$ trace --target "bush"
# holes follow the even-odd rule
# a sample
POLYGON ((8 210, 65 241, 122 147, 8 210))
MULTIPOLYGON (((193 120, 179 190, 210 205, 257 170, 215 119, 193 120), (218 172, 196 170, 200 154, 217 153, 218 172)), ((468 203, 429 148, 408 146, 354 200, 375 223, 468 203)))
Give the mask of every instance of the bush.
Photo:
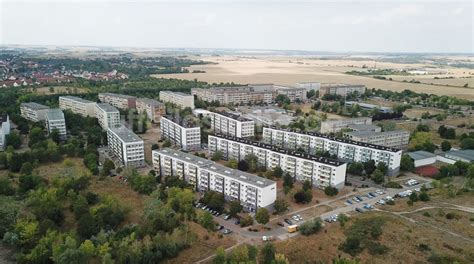
POLYGON ((246 215, 240 219, 240 225, 241 227, 245 227, 249 226, 253 224, 253 218, 248 214, 246 215))
POLYGON ((334 196, 338 194, 338 189, 336 188, 331 186, 327 186, 326 188, 325 186, 324 193, 329 196, 334 196))
POLYGON ((386 183, 385 182, 384 187, 388 188, 401 189, 402 187, 399 183, 390 181, 386 183))
POLYGON ((311 190, 303 191, 305 190, 300 190, 294 194, 294 199, 296 203, 307 204, 305 203, 310 203, 312 200, 312 194, 311 190))
POLYGON ((317 218, 310 221, 308 221, 300 225, 299 228, 300 233, 306 236, 319 232, 322 228, 322 222, 320 218, 317 218))

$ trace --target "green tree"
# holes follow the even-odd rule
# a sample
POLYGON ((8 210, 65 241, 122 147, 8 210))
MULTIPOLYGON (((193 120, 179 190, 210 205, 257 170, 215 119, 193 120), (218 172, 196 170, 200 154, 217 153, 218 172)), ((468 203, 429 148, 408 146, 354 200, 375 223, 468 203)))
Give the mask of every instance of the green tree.
POLYGON ((385 182, 385 175, 378 167, 373 173, 371 176, 372 179, 375 183, 380 184, 384 182, 385 182))
POLYGON ((276 250, 273 244, 271 243, 265 243, 261 249, 260 253, 261 257, 260 258, 262 263, 267 264, 272 264, 273 260, 274 262, 276 250))
POLYGON ((253 154, 250 154, 245 157, 245 161, 247 162, 249 169, 250 172, 256 172, 258 167, 258 158, 257 156, 253 154))
POLYGON ((212 216, 209 212, 200 210, 197 213, 197 221, 200 225, 209 230, 213 231, 215 227, 215 223, 212 216))
POLYGON ((58 129, 54 128, 51 132, 49 136, 49 138, 55 142, 56 143, 60 143, 61 139, 60 133, 58 129))
POLYGON ((13 131, 8 135, 6 136, 6 140, 7 146, 11 146, 15 149, 16 149, 20 148, 22 143, 20 135, 17 132, 13 131))
POLYGON ((285 212, 289 209, 289 205, 287 201, 285 199, 281 198, 277 198, 275 201, 273 206, 276 213, 280 214, 285 212))
POLYGON ((364 170, 367 175, 371 175, 374 170, 376 169, 375 162, 374 160, 368 160, 368 161, 363 163, 364 167, 364 170))
POLYGON ((358 162, 352 162, 348 167, 348 171, 350 174, 357 175, 362 175, 362 174, 364 170, 364 165, 362 163, 358 162))
POLYGON ((28 175, 32 173, 33 171, 33 166, 30 162, 27 162, 23 163, 21 167, 20 172, 23 175, 28 175))
POLYGON ((258 208, 256 212, 255 218, 257 222, 264 225, 267 224, 270 218, 270 216, 268 210, 265 208, 258 208))
POLYGON ((404 171, 413 171, 415 168, 413 159, 408 155, 407 154, 403 154, 401 158, 400 169, 404 171))
POLYGON ((45 139, 45 135, 44 134, 43 129, 42 129, 38 127, 33 127, 35 128, 32 128, 29 134, 29 140, 28 144, 30 147, 37 143, 42 141, 45 139))
POLYGON ((299 229, 300 233, 306 236, 319 232, 322 228, 323 227, 322 222, 320 218, 318 218, 311 220, 307 221, 299 226, 299 229))
POLYGON ((222 152, 220 151, 215 151, 213 155, 212 156, 211 160, 216 161, 218 161, 222 159, 222 152))
POLYGON ((108 176, 109 175, 111 170, 115 169, 115 165, 114 162, 109 159, 106 159, 103 164, 102 172, 100 173, 104 176, 108 176))
POLYGON ((243 206, 241 205, 239 201, 235 200, 230 202, 229 203, 229 215, 233 217, 234 217, 243 210, 243 206))
POLYGON ((324 193, 329 196, 334 196, 338 194, 338 189, 334 187, 330 186, 328 186, 324 188, 324 193))
POLYGON ((213 263, 216 264, 225 264, 226 262, 226 255, 225 251, 223 247, 218 247, 216 251, 215 256, 213 260, 213 263))

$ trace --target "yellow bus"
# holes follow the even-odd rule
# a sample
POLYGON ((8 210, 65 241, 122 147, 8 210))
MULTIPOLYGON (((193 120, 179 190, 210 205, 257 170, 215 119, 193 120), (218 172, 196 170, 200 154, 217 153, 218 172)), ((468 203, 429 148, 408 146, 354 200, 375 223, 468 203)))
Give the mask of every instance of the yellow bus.
POLYGON ((289 225, 287 228, 288 233, 293 233, 297 231, 298 229, 298 225, 289 225))

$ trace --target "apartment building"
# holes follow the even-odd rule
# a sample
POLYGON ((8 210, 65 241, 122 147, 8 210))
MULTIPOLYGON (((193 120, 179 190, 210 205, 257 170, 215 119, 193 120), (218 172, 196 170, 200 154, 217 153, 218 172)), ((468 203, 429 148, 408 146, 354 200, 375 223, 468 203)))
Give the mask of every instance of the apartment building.
POLYGON ((45 123, 48 134, 50 134, 55 130, 57 130, 61 139, 63 140, 66 139, 67 133, 66 128, 66 124, 64 114, 61 109, 49 109, 46 114, 45 119, 45 123))
POLYGON ((49 107, 33 102, 29 102, 27 103, 21 103, 20 108, 21 116, 27 120, 35 122, 44 121, 46 113, 49 109, 49 107))
POLYGON ((99 93, 98 97, 101 102, 103 103, 107 103, 115 107, 123 110, 130 109, 135 109, 136 107, 136 97, 127 95, 111 93, 99 93))
POLYGON ((394 148, 402 149, 406 149, 408 145, 410 136, 410 132, 403 130, 396 130, 394 131, 379 132, 365 131, 359 131, 345 132, 344 137, 352 140, 377 145, 394 148))
POLYGON ((294 85, 298 88, 304 88, 308 91, 314 90, 315 91, 319 91, 320 87, 321 87, 321 83, 317 82, 299 82, 294 85))
POLYGON ((150 120, 155 123, 159 123, 162 116, 166 115, 166 113, 165 104, 153 99, 143 98, 138 98, 136 102, 136 106, 138 113, 141 113, 145 112, 150 120))
POLYGON ((302 132, 291 130, 286 130, 264 127, 262 137, 265 143, 282 148, 292 150, 300 149, 309 154, 317 154, 321 152, 329 152, 329 154, 337 156, 339 160, 347 162, 365 162, 369 160, 374 160, 376 164, 382 162, 388 165, 389 170, 388 175, 397 175, 399 171, 402 151, 398 149, 356 141, 344 138, 339 138, 333 137, 323 134, 311 132, 302 132))
POLYGON ((287 96, 290 100, 292 102, 303 102, 307 100, 307 95, 306 97, 307 89, 305 88, 292 87, 277 85, 273 85, 273 87, 275 91, 275 97, 279 95, 283 95, 287 96))
POLYGON ((168 116, 162 116, 160 121, 161 137, 163 139, 167 139, 173 144, 178 146, 182 149, 188 151, 199 150, 201 146, 201 134, 200 127, 177 118, 175 118, 168 116))
POLYGON ((6 114, 1 114, 0 117, 0 151, 4 151, 6 148, 6 136, 10 134, 11 127, 10 124, 9 116, 6 114))
POLYGON ((153 165, 155 171, 164 177, 170 176, 174 176, 184 180, 194 186, 195 190, 203 192, 210 190, 218 192, 223 194, 226 200, 238 200, 247 211, 254 211, 260 207, 269 207, 275 202, 277 189, 276 182, 248 173, 226 167, 206 159, 187 153, 167 148, 165 149, 152 151, 153 165))
POLYGON ((90 116, 91 117, 95 117, 95 102, 72 96, 60 96, 59 99, 59 108, 63 110, 70 110, 74 113, 78 114, 84 117, 90 116))
POLYGON ((189 107, 193 110, 195 108, 194 103, 194 96, 192 95, 179 92, 164 91, 160 91, 159 95, 160 101, 164 102, 168 102, 176 105, 179 107, 184 108, 189 107))
POLYGON ((364 85, 341 84, 327 83, 322 83, 320 86, 319 93, 319 97, 321 98, 326 95, 336 95, 345 96, 352 93, 356 92, 360 94, 364 94, 366 90, 366 86, 364 85))
POLYGON ((121 125, 120 114, 119 110, 113 106, 107 103, 97 103, 95 107, 95 115, 98 120, 99 125, 105 130, 106 130, 110 127, 116 127, 121 125))
POLYGON ((239 137, 253 137, 255 129, 255 122, 242 116, 226 112, 212 112, 211 117, 211 128, 217 133, 239 137))
POLYGON ((332 119, 324 121, 321 122, 321 133, 336 133, 340 131, 342 129, 346 128, 350 125, 371 125, 372 123, 372 118, 368 117, 359 117, 361 118, 340 119, 332 119))
POLYGON ((371 124, 366 125, 360 124, 348 124, 346 128, 351 131, 366 131, 377 132, 381 132, 382 128, 379 126, 371 124))
POLYGON ((108 147, 115 157, 118 158, 123 165, 129 167, 141 167, 145 165, 144 146, 144 141, 134 133, 130 130, 124 126, 118 127, 109 127, 107 131, 108 147))
POLYGON ((234 159, 239 161, 245 159, 246 156, 252 154, 257 157, 259 165, 269 169, 279 166, 284 171, 288 173, 298 181, 310 181, 312 185, 321 188, 328 186, 332 186, 339 189, 344 186, 346 171, 346 163, 340 161, 285 149, 260 142, 219 134, 214 135, 209 135, 208 143, 209 149, 209 154, 212 155, 217 151, 221 152, 224 159, 234 159))

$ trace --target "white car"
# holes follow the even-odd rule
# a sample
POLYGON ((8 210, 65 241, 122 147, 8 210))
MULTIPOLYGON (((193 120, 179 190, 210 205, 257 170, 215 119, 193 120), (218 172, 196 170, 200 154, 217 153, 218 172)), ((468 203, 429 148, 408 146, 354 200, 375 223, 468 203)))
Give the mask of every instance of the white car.
POLYGON ((386 196, 385 198, 385 202, 386 201, 394 200, 393 197, 389 196, 386 196))
POLYGON ((379 195, 385 194, 384 193, 384 191, 383 191, 379 189, 374 192, 377 193, 379 195))
POLYGON ((262 240, 265 241, 272 241, 273 239, 273 237, 271 236, 262 236, 262 240))
POLYGON ((380 200, 376 202, 382 205, 386 204, 385 200, 381 199, 382 200, 380 200))

